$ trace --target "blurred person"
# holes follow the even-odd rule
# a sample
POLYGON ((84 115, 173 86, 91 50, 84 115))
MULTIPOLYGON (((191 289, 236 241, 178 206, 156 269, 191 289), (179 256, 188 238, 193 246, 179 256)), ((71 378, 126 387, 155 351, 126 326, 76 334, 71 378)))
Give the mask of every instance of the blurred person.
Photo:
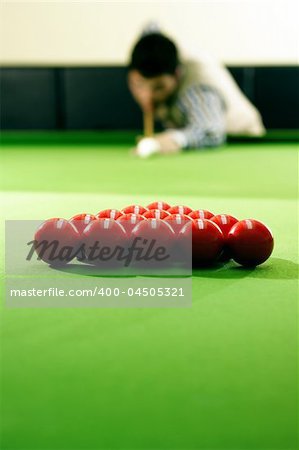
POLYGON ((226 68, 210 57, 205 55, 194 59, 186 59, 180 56, 176 44, 166 36, 155 30, 151 30, 143 35, 135 45, 132 52, 128 70, 128 82, 129 88, 134 98, 141 108, 144 115, 152 113, 154 120, 159 121, 164 130, 152 136, 140 139, 134 152, 140 156, 145 157, 155 153, 174 153, 193 148, 199 148, 216 147, 225 143, 227 134, 260 136, 264 134, 265 130, 259 113, 241 91, 226 68))

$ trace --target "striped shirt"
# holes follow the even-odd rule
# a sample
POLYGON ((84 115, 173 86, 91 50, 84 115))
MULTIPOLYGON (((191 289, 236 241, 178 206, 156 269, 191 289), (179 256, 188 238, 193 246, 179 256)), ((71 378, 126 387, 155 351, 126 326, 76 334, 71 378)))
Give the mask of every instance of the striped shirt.
POLYGON ((190 148, 213 147, 218 146, 225 142, 226 138, 224 106, 223 102, 219 94, 213 89, 207 86, 197 85, 189 87, 177 101, 177 106, 185 119, 185 126, 179 130, 185 140, 183 148, 190 148))
POLYGON ((225 105, 220 95, 213 87, 197 83, 178 90, 177 94, 172 99, 169 104, 158 107, 155 115, 165 129, 173 131, 173 135, 182 148, 187 149, 194 148, 215 147, 224 143, 226 139, 225 105))

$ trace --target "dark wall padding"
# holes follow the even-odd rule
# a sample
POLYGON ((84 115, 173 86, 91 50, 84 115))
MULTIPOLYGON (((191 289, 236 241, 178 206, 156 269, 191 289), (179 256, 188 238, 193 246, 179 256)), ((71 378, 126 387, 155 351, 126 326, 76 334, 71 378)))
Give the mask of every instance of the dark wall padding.
POLYGON ((57 126, 57 118, 56 79, 56 74, 53 69, 27 68, 6 68, 0 70, 0 96, 1 118, 1 129, 55 129, 57 126))
POLYGON ((112 68, 78 69, 65 69, 64 74, 64 90, 65 112, 66 121, 65 125, 67 129, 132 129, 140 128, 142 124, 141 119, 141 114, 139 108, 132 98, 126 84, 126 70, 123 68, 112 68))
POLYGON ((255 84, 254 89, 255 94, 254 99, 255 104, 263 116, 266 128, 275 129, 279 128, 284 129, 294 129, 299 127, 299 67, 278 67, 274 70, 270 67, 261 68, 256 68, 256 75, 254 81, 255 84))
MULTIPOLYGON (((0 70, 1 96, 1 128, 5 130, 30 129, 60 129, 73 130, 96 129, 141 129, 142 123, 142 117, 139 109, 131 97, 127 87, 126 78, 127 74, 125 67, 85 67, 83 68, 4 68, 0 70)), ((299 68, 295 66, 287 67, 229 67, 231 73, 242 90, 261 112, 265 124, 268 129, 291 129, 298 128, 299 106, 299 91, 298 87, 299 73, 299 68)))

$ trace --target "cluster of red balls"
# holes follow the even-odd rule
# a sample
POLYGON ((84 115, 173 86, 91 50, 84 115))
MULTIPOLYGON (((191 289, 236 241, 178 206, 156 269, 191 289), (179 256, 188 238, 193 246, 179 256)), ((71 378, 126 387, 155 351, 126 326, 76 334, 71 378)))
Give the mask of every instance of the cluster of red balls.
MULTIPOLYGON (((232 259, 241 265, 253 267, 266 261, 272 253, 273 247, 273 237, 269 228, 259 221, 252 219, 239 220, 230 215, 224 214, 215 215, 207 210, 193 210, 186 206, 172 206, 164 202, 154 202, 146 206, 133 205, 126 207, 121 210, 111 209, 102 210, 96 215, 83 213, 76 215, 69 220, 58 218, 46 220, 38 229, 35 234, 35 242, 57 240, 61 247, 75 246, 83 242, 87 247, 97 240, 102 240, 108 245, 118 245, 128 238, 137 237, 149 233, 154 237, 162 236, 168 241, 186 238, 192 239, 192 260, 193 266, 211 265, 217 262, 232 259)), ((50 262, 45 251, 41 258, 46 262, 50 262)), ((37 245, 37 253, 40 255, 37 245)))

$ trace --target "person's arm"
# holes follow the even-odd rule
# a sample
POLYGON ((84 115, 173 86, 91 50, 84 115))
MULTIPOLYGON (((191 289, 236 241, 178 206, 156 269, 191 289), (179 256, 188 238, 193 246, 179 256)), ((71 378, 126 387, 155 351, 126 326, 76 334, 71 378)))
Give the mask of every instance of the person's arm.
POLYGON ((182 129, 178 130, 174 130, 173 135, 174 139, 184 148, 194 148, 215 147, 221 145, 226 139, 225 114, 225 108, 221 97, 216 91, 208 87, 202 87, 198 85, 188 88, 179 101, 179 106, 182 111, 187 117, 187 125, 182 129))
POLYGON ((184 128, 178 129, 170 129, 158 134, 153 138, 141 140, 137 147, 137 153, 141 156, 148 156, 153 153, 175 153, 184 149, 195 148, 215 147, 220 145, 225 142, 226 138, 224 105, 220 95, 214 90, 208 87, 203 87, 199 86, 190 86, 178 101, 178 106, 187 118, 187 124, 184 128))

